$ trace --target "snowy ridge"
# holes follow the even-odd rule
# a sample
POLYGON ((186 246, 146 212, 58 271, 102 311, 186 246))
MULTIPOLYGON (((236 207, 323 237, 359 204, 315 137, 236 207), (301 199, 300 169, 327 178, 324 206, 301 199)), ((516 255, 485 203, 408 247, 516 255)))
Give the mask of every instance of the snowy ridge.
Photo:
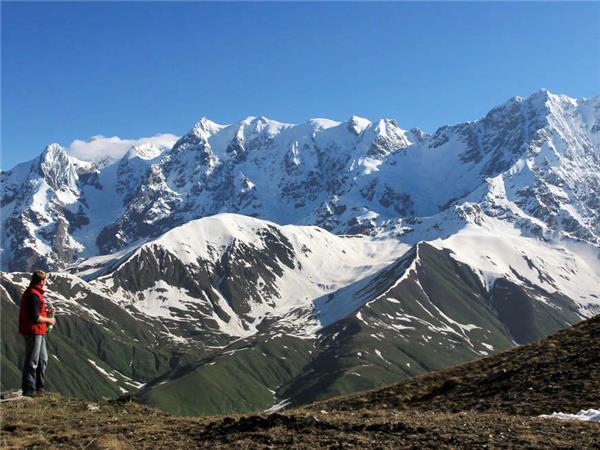
POLYGON ((119 253, 121 257, 112 260, 104 257, 92 258, 73 270, 75 274, 86 275, 92 285, 124 306, 129 304, 145 315, 176 321, 189 321, 198 315, 213 322, 213 326, 226 335, 242 337, 254 334, 263 320, 279 317, 284 322, 304 330, 304 334, 313 334, 325 324, 306 327, 306 314, 295 317, 294 311, 305 308, 312 309, 313 300, 378 271, 389 265, 410 247, 396 241, 373 239, 365 236, 343 237, 334 235, 316 227, 282 226, 245 216, 230 214, 221 214, 216 216, 191 221, 168 232, 154 241, 142 245, 133 251, 119 253), (155 257, 165 261, 176 261, 185 273, 181 276, 187 280, 197 277, 198 272, 218 273, 222 270, 240 270, 247 275, 243 282, 251 285, 242 305, 236 305, 221 284, 223 278, 214 280, 209 290, 184 283, 180 286, 158 274, 145 286, 129 287, 121 281, 121 272, 131 264, 141 271, 166 270, 154 262, 155 257), (254 255, 272 255, 272 260, 262 260, 266 270, 263 275, 258 269, 254 255), (228 261, 228 265, 223 269, 223 261, 228 261))
MULTIPOLYGON (((417 324, 426 327, 430 332, 455 334, 471 346, 471 331, 480 327, 470 323, 465 323, 443 312, 429 296, 418 280, 421 265, 419 250, 421 243, 428 243, 441 250, 449 250, 454 259, 468 266, 478 276, 483 287, 490 293, 497 279, 508 280, 518 285, 535 286, 545 292, 565 295, 575 302, 581 317, 591 316, 600 310, 597 287, 600 276, 597 263, 598 252, 581 243, 567 241, 543 242, 535 237, 521 235, 517 229, 498 219, 482 216, 475 222, 457 220, 452 232, 445 238, 419 242, 415 245, 402 243, 393 232, 378 237, 360 236, 337 236, 319 228, 291 225, 283 226, 246 216, 225 213, 189 222, 166 233, 155 240, 116 254, 113 259, 105 257, 92 258, 73 270, 74 275, 85 276, 93 289, 136 314, 161 320, 166 334, 175 341, 186 342, 187 336, 180 328, 196 322, 199 328, 222 337, 245 338, 256 334, 267 326, 275 332, 282 327, 287 334, 302 338, 318 336, 319 331, 353 314, 364 323, 361 313, 381 302, 397 305, 400 310, 378 325, 379 329, 410 330, 417 324), (419 317, 403 311, 403 300, 391 293, 411 276, 425 298, 420 307, 426 315, 419 317)), ((477 354, 487 354, 489 344, 483 342, 477 350, 477 354)), ((535 299, 554 308, 543 295, 535 299)), ((426 230, 416 235, 428 235, 426 230)))
POLYGON ((559 240, 552 242, 542 242, 534 238, 523 236, 518 229, 498 219, 487 218, 480 226, 468 225, 448 238, 432 240, 430 243, 438 248, 452 250, 454 258, 475 270, 479 275, 482 283, 489 292, 493 286, 496 279, 503 278, 522 284, 526 280, 530 285, 535 285, 549 292, 557 292, 568 296, 580 306, 580 312, 585 316, 590 316, 600 311, 600 304, 597 294, 600 277, 600 249, 596 247, 589 247, 566 240, 559 240))

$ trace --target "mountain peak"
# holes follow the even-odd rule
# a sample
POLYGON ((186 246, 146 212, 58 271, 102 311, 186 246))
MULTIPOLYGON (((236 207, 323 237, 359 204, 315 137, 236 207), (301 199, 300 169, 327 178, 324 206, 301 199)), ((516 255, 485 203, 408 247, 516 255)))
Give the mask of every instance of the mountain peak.
POLYGON ((529 96, 525 101, 535 107, 542 107, 547 110, 552 108, 552 106, 559 107, 568 107, 577 105, 577 100, 566 95, 555 94, 545 88, 541 88, 529 96))
POLYGON ((358 135, 365 131, 368 127, 372 125, 372 122, 368 119, 353 115, 348 121, 348 128, 353 134, 358 135))
POLYGON ((45 147, 39 158, 39 164, 41 175, 46 175, 52 171, 56 171, 65 170, 68 166, 72 165, 71 162, 72 157, 68 155, 65 149, 57 143, 52 143, 45 147))
POLYGON ((68 156, 64 148, 57 143, 51 143, 45 147, 41 155, 41 160, 46 160, 60 158, 68 156))
POLYGON ((541 88, 526 97, 516 96, 512 97, 508 100, 492 109, 491 112, 513 107, 519 104, 526 104, 531 106, 534 111, 548 111, 548 105, 551 104, 558 105, 564 102, 575 104, 577 101, 565 95, 554 94, 549 90, 545 88, 541 88))
POLYGON ((258 117, 254 116, 248 116, 239 122, 237 136, 240 139, 245 140, 249 137, 264 133, 272 136, 277 134, 284 128, 294 126, 291 124, 284 123, 262 116, 258 117))
POLYGON ((81 161, 69 155, 62 146, 56 143, 52 143, 46 147, 40 156, 38 169, 40 174, 54 190, 60 190, 64 187, 74 187, 78 178, 77 172, 79 167, 86 167, 91 168, 94 164, 81 161))
POLYGON ((535 104, 541 104, 539 105, 545 104, 549 100, 551 100, 557 96, 549 91, 549 90, 545 88, 541 88, 533 93, 528 97, 524 101, 535 104))
POLYGON ((203 116, 193 127, 189 134, 191 134, 201 139, 207 139, 211 136, 219 131, 225 127, 210 120, 203 116))
POLYGON ((149 143, 145 143, 130 147, 123 159, 128 160, 136 157, 144 160, 148 160, 153 159, 159 156, 162 152, 160 148, 153 144, 149 143))

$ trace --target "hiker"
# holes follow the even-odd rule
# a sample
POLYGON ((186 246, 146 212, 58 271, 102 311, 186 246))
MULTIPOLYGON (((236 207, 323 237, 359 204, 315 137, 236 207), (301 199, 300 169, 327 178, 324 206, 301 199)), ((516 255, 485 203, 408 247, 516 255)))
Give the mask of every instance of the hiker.
POLYGON ((23 367, 22 380, 22 391, 24 396, 33 396, 45 393, 45 373, 48 361, 45 338, 47 326, 55 324, 55 318, 47 317, 48 313, 44 296, 44 288, 48 276, 43 270, 35 270, 32 275, 30 284, 23 294, 20 305, 19 320, 19 333, 24 336, 26 353, 23 367))

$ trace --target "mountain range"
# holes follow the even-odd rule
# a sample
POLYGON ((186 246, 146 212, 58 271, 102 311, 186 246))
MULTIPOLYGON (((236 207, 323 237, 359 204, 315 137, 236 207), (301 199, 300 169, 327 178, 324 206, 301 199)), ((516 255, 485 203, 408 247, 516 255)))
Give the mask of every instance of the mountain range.
POLYGON ((133 395, 141 401, 178 414, 215 414, 275 409, 388 384, 422 373, 455 365, 534 341, 600 311, 600 97, 578 100, 541 90, 526 98, 514 97, 476 121, 441 127, 431 135, 417 129, 404 130, 391 118, 373 122, 355 116, 342 123, 318 118, 295 126, 252 116, 232 125, 220 125, 203 118, 170 148, 147 144, 133 147, 120 159, 79 161, 57 144, 50 144, 39 157, 0 174, 2 188, 1 275, 3 388, 18 385, 20 358, 15 319, 20 295, 28 281, 28 270, 41 267, 52 271, 48 297, 59 312, 59 324, 49 342, 56 390, 89 398, 133 395))

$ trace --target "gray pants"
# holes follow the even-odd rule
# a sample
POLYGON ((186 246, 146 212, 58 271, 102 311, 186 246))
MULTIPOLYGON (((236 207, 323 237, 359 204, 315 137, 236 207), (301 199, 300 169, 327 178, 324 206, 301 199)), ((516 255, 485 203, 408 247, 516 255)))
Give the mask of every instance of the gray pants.
POLYGON ((23 368, 22 379, 22 389, 23 393, 32 393, 37 390, 43 389, 45 385, 45 374, 48 362, 48 356, 46 348, 46 344, 45 335, 24 335, 26 352, 23 368))

